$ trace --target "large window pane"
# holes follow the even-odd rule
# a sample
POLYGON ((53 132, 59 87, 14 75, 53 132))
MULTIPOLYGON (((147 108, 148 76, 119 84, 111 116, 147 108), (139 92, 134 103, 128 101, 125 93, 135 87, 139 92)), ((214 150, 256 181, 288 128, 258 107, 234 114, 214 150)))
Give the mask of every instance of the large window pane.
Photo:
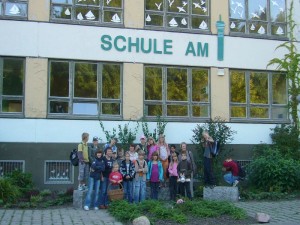
POLYGON ((160 67, 146 67, 145 70, 145 99, 148 100, 162 100, 162 68, 160 67))
POLYGON ((287 87, 286 76, 283 74, 273 74, 272 77, 272 90, 273 104, 287 104, 287 87))
POLYGON ((167 68, 167 100, 174 101, 187 101, 187 70, 185 69, 171 68, 167 68))
POLYGON ((74 96, 77 97, 92 98, 96 98, 97 96, 97 64, 81 63, 75 63, 75 69, 74 90, 74 96))
POLYGON ((230 75, 231 91, 231 102, 241 103, 245 103, 246 101, 246 88, 245 73, 240 71, 231 71, 230 75))
POLYGON ((67 62, 52 62, 50 68, 50 96, 68 97, 69 95, 69 63, 67 62))
POLYGON ((119 99, 120 97, 121 74, 121 69, 120 65, 112 64, 105 64, 103 65, 102 78, 102 98, 111 99, 119 99))
POLYGON ((27 4, 28 3, 19 1, 10 2, 6 0, 5 13, 5 15, 9 16, 20 17, 26 17, 27 15, 27 4))
POLYGON ((266 73, 260 73, 252 72, 250 75, 250 101, 251 103, 255 103, 268 104, 268 74, 266 73))
POLYGON ((7 59, 3 59, 3 95, 23 95, 23 90, 24 70, 24 60, 22 59, 11 59, 5 58, 7 59))
POLYGON ((208 94, 209 90, 208 85, 208 70, 194 69, 192 71, 192 101, 204 102, 208 102, 208 94))

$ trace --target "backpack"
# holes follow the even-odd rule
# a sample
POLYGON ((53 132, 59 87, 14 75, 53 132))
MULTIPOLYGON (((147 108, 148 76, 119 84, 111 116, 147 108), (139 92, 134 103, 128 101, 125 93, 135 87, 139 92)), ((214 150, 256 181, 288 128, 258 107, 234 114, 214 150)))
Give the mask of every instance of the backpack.
POLYGON ((79 160, 77 152, 78 152, 77 148, 76 148, 72 150, 69 157, 72 165, 74 166, 78 166, 79 162, 79 160))
POLYGON ((220 142, 216 140, 211 144, 210 149, 210 151, 213 157, 215 157, 219 154, 220 148, 220 142))
POLYGON ((235 160, 233 161, 237 164, 238 168, 238 172, 239 180, 244 180, 246 176, 246 172, 243 166, 241 166, 239 162, 235 160))

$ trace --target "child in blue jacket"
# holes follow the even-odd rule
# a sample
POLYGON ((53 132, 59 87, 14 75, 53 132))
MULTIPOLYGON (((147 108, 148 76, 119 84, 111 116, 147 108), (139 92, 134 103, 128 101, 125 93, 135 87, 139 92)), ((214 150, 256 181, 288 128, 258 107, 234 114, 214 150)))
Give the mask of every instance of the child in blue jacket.
POLYGON ((147 180, 150 180, 151 194, 151 199, 158 199, 158 194, 160 182, 163 182, 163 169, 162 164, 158 159, 158 152, 153 152, 151 159, 148 163, 148 167, 147 180))

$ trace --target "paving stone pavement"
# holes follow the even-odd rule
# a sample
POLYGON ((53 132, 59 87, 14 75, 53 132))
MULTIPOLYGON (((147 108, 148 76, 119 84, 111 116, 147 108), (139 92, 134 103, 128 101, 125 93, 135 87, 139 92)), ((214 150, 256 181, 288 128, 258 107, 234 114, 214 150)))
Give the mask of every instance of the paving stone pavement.
POLYGON ((268 202, 264 201, 256 202, 258 201, 244 202, 239 202, 235 203, 236 206, 242 208, 246 210, 248 215, 255 218, 255 214, 258 212, 269 214, 271 217, 270 223, 266 223, 269 225, 300 225, 300 200, 291 200, 289 201, 274 201, 268 202))
POLYGON ((50 209, 37 210, 19 209, 0 209, 0 224, 3 225, 122 225, 122 223, 118 222, 105 210, 101 210, 95 211, 96 210, 85 211, 81 209, 75 209, 71 207, 66 207, 68 208, 50 209))
MULTIPOLYGON (((85 211, 81 209, 75 209, 72 207, 67 207, 65 208, 36 210, 24 209, 0 209, 0 225, 123 225, 119 222, 108 213, 107 210, 102 210, 94 211, 96 210, 85 211)), ((239 202, 233 203, 238 207, 245 209, 250 217, 255 217, 256 212, 261 212, 269 214, 271 217, 271 221, 267 225, 300 225, 300 200, 292 200, 290 201, 276 201, 270 202, 262 201, 258 202, 254 201, 250 202, 239 202)))

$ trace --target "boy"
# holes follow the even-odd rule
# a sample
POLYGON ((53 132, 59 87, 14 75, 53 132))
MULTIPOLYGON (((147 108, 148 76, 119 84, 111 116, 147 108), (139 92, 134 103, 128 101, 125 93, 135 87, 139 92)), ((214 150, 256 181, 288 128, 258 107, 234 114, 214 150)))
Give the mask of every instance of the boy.
POLYGON ((233 158, 227 158, 223 163, 223 171, 227 171, 229 172, 224 175, 224 180, 231 185, 235 187, 239 182, 239 175, 238 177, 239 172, 238 165, 231 159, 233 158))
POLYGON ((134 202, 137 203, 138 203, 145 200, 146 190, 146 175, 148 171, 148 168, 147 163, 144 159, 145 152, 141 150, 138 153, 138 158, 135 163, 135 173, 136 171, 134 182, 134 188, 135 192, 134 197, 134 202))
POLYGON ((191 164, 187 159, 187 156, 185 152, 181 153, 181 160, 178 165, 177 167, 177 171, 179 178, 178 177, 179 187, 179 192, 181 196, 185 196, 185 191, 187 195, 187 196, 190 200, 192 199, 191 194, 190 185, 192 169, 191 164))
POLYGON ((79 174, 78 179, 79 183, 78 190, 81 191, 85 190, 87 189, 86 182, 88 178, 89 174, 89 156, 88 145, 87 143, 89 139, 89 134, 84 132, 82 135, 82 141, 78 146, 78 152, 77 152, 79 160, 79 174))

